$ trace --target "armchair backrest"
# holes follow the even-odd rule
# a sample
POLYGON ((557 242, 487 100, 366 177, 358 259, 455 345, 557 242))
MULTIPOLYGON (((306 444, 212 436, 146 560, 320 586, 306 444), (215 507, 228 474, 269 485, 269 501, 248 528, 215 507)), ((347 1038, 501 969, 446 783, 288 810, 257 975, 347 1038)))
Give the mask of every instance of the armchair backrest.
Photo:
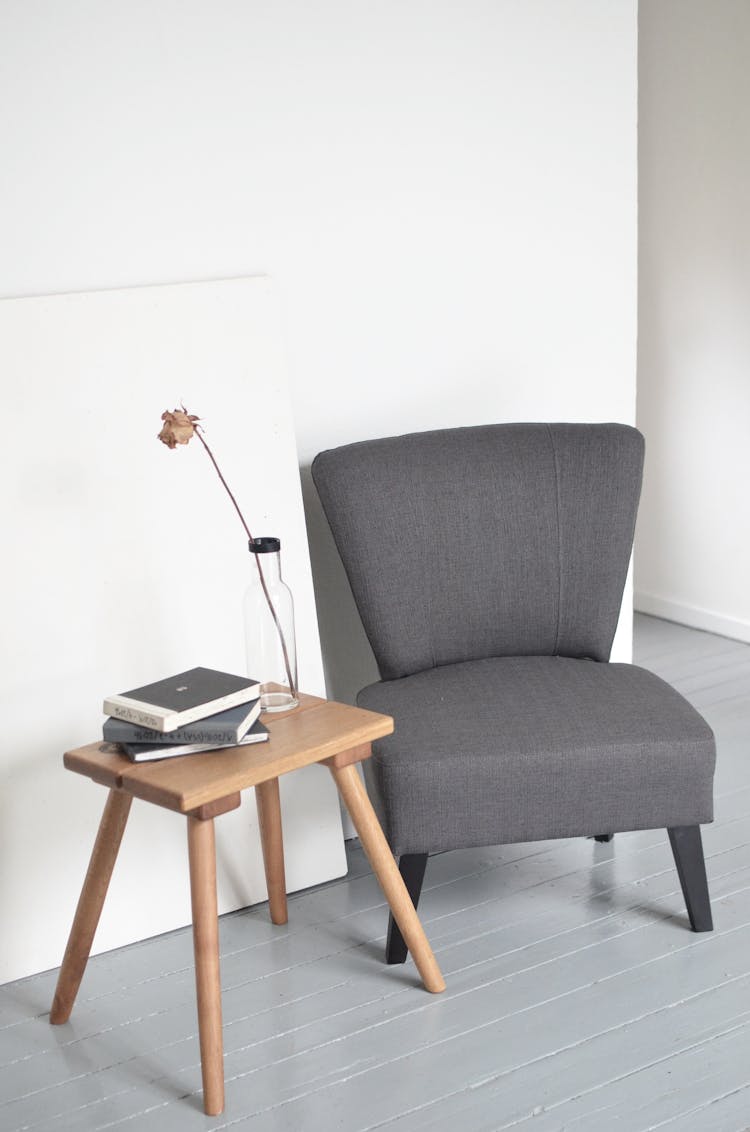
POLYGON ((539 424, 533 423, 456 428, 357 443, 320 453, 311 469, 383 680, 393 679, 436 666, 492 656, 555 655, 608 660, 617 622, 632 543, 642 472, 644 439, 636 429, 621 424, 539 424))

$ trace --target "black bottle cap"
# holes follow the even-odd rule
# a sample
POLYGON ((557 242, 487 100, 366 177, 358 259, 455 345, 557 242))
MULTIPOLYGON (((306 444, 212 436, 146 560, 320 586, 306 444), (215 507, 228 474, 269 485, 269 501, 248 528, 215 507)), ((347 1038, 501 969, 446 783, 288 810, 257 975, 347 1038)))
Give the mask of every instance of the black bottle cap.
POLYGON ((271 553, 280 551, 280 539, 273 537, 260 537, 249 541, 248 545, 251 553, 260 554, 271 553))

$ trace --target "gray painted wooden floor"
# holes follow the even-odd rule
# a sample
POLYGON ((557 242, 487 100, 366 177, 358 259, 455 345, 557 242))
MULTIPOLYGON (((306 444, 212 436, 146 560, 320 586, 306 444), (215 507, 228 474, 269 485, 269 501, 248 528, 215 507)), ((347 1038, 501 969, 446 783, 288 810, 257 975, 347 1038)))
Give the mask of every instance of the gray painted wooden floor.
POLYGON ((717 821, 703 832, 717 928, 713 934, 690 933, 666 837, 661 831, 620 835, 609 846, 582 839, 445 854, 431 861, 420 911, 449 986, 443 996, 422 991, 412 964, 390 969, 381 963, 386 919, 381 893, 355 847, 348 879, 292 897, 287 927, 271 928, 264 905, 221 920, 227 1091, 226 1114, 214 1119, 202 1115, 190 933, 176 932, 92 959, 70 1024, 53 1028, 47 1022, 55 971, 0 987, 0 1129, 56 1132, 113 1128, 165 1132, 242 1127, 263 1130, 470 1130, 537 1132, 668 1129, 690 1132, 731 1132, 750 1128, 750 776, 746 765, 750 735, 750 646, 639 616, 635 659, 673 682, 707 717, 718 736, 717 821))

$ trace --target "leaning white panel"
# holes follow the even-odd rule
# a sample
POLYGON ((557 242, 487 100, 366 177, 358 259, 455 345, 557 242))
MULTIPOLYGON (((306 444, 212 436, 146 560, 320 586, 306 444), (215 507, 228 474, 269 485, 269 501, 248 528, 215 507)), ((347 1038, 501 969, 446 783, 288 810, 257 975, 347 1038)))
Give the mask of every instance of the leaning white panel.
MULTIPOLYGON (((171 451, 157 441, 161 412, 181 402, 204 419, 205 434, 254 534, 281 537, 284 573, 295 597, 300 675, 303 691, 325 694, 290 401, 284 374, 278 315, 269 280, 254 278, 1 301, 0 306, 0 370, 3 382, 3 647, 0 659, 3 735, 0 751, 0 905, 7 911, 0 939, 0 982, 59 965, 106 792, 62 768, 62 752, 100 735, 102 697, 198 664, 244 672, 242 597, 251 566, 242 525, 199 443, 171 451)), ((185 823, 178 815, 135 803, 94 946, 99 952, 190 923, 185 823)), ((314 767, 282 779, 288 885, 295 890, 341 875, 346 869, 337 796, 327 771, 314 767)), ((253 793, 247 791, 240 809, 216 821, 221 912, 266 899, 253 793)))

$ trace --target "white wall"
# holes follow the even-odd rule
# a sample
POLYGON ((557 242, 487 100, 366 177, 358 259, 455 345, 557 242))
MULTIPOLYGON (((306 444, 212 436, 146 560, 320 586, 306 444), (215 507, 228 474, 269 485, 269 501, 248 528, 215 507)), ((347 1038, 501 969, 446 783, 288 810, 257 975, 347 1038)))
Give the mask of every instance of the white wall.
MULTIPOLYGON (((592 0, 319 0, 66 0, 6 0, 0 8, 0 105, 0 145, 5 173, 0 185, 0 295, 19 295, 257 274, 270 274, 281 293, 298 447, 304 470, 319 449, 364 437, 455 424, 524 419, 634 420, 636 317, 636 1, 592 0)), ((330 691, 349 698, 373 669, 305 472, 309 533, 330 691)), ((102 404, 113 406, 121 392, 101 381, 102 404)), ((617 655, 627 655, 629 626, 626 617, 617 655)))
POLYGON ((750 507, 747 502, 750 479, 750 226, 748 207, 750 200, 750 5, 744 0, 652 0, 640 6, 640 273, 638 419, 647 439, 647 470, 636 545, 636 605, 645 611, 750 641, 750 507))

